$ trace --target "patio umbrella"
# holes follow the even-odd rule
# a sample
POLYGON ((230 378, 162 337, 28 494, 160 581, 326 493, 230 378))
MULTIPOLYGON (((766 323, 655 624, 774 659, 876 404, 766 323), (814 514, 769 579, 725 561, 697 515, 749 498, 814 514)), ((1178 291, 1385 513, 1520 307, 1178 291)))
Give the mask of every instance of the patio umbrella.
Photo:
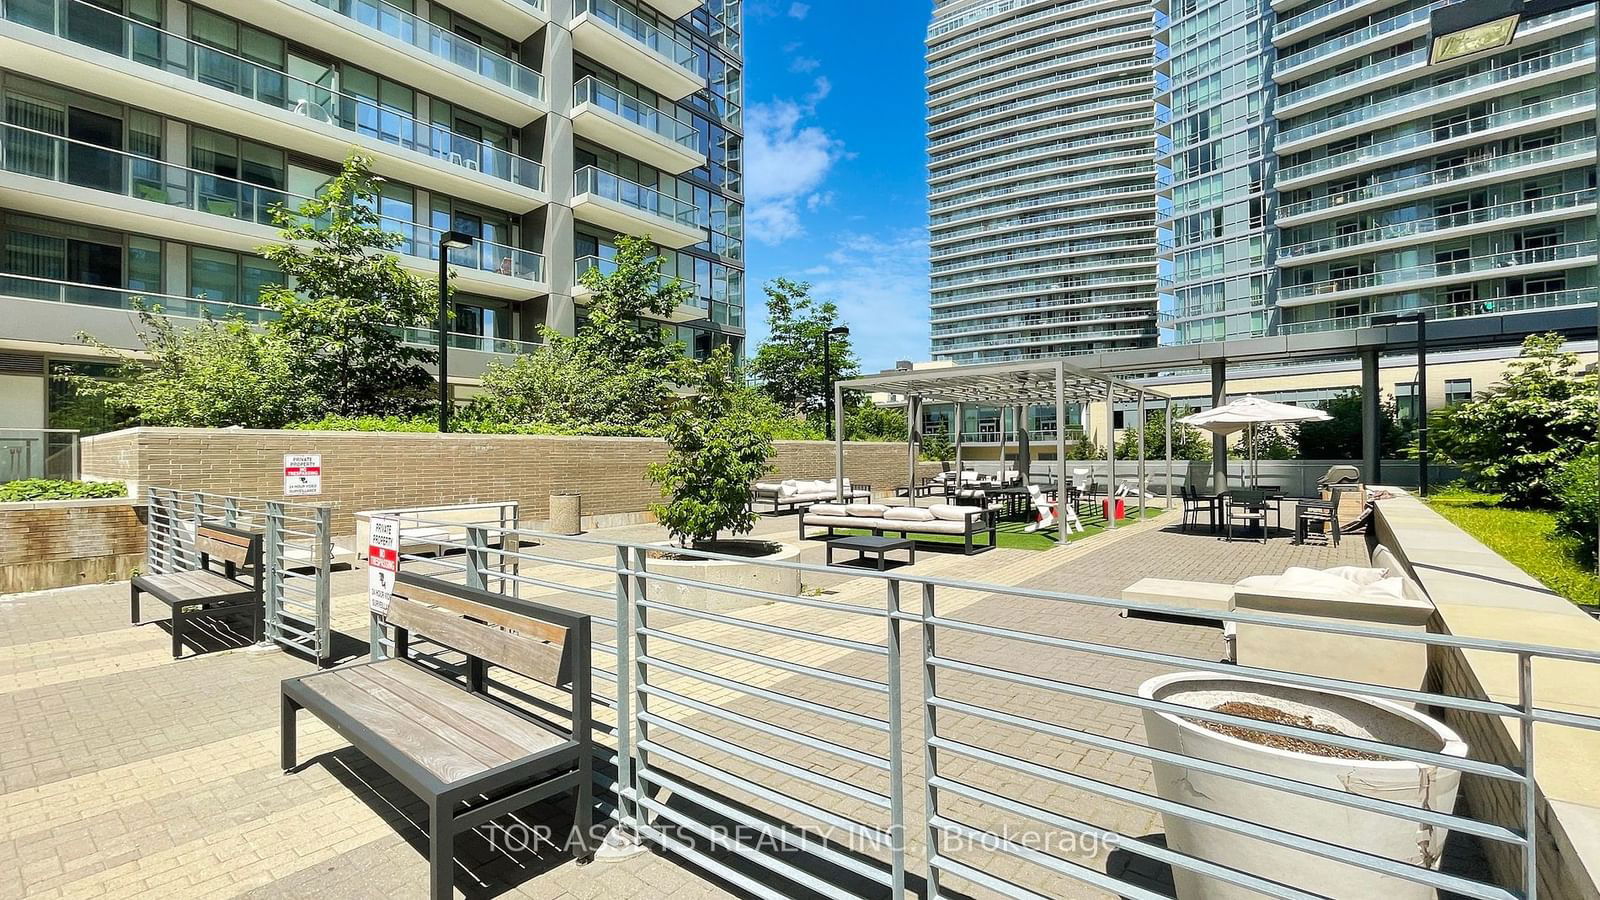
MULTIPOLYGON (((1192 425, 1219 435, 1230 435, 1242 430, 1252 430, 1256 425, 1329 420, 1330 416, 1322 410, 1272 402, 1253 396, 1247 396, 1217 407, 1178 419, 1181 423, 1192 425)), ((1247 443, 1249 447, 1252 486, 1259 482, 1253 441, 1248 439, 1254 435, 1247 432, 1247 443)))

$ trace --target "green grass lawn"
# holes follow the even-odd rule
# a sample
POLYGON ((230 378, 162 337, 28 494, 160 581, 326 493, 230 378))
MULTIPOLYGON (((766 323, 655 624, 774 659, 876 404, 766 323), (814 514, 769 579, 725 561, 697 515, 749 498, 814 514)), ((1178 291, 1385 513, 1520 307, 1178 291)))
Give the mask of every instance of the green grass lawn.
MULTIPOLYGON (((1029 533, 1024 530, 1028 523, 1021 521, 1004 521, 998 522, 998 546, 1003 548, 1042 551, 1058 546, 1054 531, 1029 533)), ((1071 533, 1068 537, 1069 543, 1097 535, 1104 531, 1104 522, 1098 516, 1084 521, 1085 531, 1071 533)), ((913 534, 918 542, 964 545, 964 538, 958 535, 928 534, 913 534)), ((1132 524, 1139 520, 1137 507, 1128 507, 1123 523, 1132 524)), ((870 533, 864 530, 839 528, 834 530, 837 535, 866 535, 870 533)), ((1145 510, 1145 518, 1152 518, 1162 513, 1162 509, 1150 508, 1145 510)), ((974 540, 976 546, 983 546, 988 539, 985 532, 974 540)))
POLYGON ((1554 534, 1555 518, 1551 511, 1500 507, 1498 495, 1471 492, 1456 488, 1445 488, 1429 499, 1433 509, 1554 591, 1578 604, 1600 605, 1600 577, 1580 567, 1564 544, 1564 540, 1554 534))

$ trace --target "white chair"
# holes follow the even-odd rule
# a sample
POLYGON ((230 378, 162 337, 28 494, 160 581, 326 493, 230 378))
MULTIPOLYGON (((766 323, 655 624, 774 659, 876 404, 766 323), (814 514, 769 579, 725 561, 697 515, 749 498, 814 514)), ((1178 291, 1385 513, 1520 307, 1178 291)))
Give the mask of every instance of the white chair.
MULTIPOLYGON (((1028 485, 1028 491, 1030 500, 1038 515, 1038 520, 1025 527, 1024 532, 1031 533, 1057 525, 1055 509, 1037 485, 1028 485)), ((1061 517, 1060 526, 1066 533, 1081 532, 1085 530, 1075 510, 1069 504, 1061 505, 1061 517)))

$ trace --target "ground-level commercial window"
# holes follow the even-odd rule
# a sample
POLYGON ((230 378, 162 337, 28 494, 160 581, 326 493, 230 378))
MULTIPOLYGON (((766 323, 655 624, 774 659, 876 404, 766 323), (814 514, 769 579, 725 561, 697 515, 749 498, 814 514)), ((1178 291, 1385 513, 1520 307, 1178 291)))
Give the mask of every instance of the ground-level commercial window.
POLYGON ((1468 379, 1447 379, 1444 383, 1444 400, 1447 405, 1461 403, 1472 399, 1472 380, 1468 379))

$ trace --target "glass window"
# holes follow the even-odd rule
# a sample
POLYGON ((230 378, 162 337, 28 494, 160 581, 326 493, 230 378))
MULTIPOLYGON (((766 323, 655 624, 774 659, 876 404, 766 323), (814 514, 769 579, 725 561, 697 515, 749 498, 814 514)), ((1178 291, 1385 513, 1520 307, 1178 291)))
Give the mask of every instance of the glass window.
POLYGON ((1415 382, 1403 382, 1396 385, 1396 397, 1398 418, 1403 424, 1414 425, 1418 422, 1417 411, 1417 387, 1415 382))
POLYGON ((239 301, 239 263, 237 254, 227 251, 191 247, 189 255, 190 261, 189 294, 198 298, 235 303, 239 301))
POLYGON ((1468 379, 1447 379, 1444 384, 1445 390, 1445 403, 1450 405, 1469 401, 1472 397, 1472 380, 1468 379))

